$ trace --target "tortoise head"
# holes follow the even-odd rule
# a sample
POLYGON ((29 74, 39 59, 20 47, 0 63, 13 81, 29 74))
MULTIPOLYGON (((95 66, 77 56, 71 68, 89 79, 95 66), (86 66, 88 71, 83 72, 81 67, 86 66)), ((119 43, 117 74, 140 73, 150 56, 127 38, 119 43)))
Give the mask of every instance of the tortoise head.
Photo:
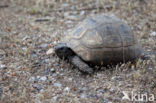
POLYGON ((70 58, 74 56, 75 54, 71 48, 69 47, 64 43, 58 43, 55 47, 55 52, 57 56, 61 59, 65 59, 65 60, 70 58))

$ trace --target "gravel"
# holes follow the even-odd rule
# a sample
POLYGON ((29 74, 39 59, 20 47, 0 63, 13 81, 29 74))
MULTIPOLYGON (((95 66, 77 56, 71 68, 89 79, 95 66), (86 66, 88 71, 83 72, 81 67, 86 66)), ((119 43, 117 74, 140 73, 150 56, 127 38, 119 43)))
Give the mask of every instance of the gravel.
POLYGON ((48 44, 44 44, 46 43, 42 44, 39 46, 43 49, 47 48, 48 46, 48 44))
POLYGON ((46 52, 47 55, 51 55, 54 54, 54 50, 55 49, 51 48, 46 52))
POLYGON ((151 36, 156 37, 156 31, 152 31, 150 35, 151 36))
POLYGON ((40 91, 42 88, 43 87, 39 84, 33 84, 33 86, 36 90, 40 91))
POLYGON ((0 64, 0 69, 7 69, 7 66, 3 64, 0 64))
POLYGON ((54 55, 54 47, 69 31, 85 18, 89 16, 104 13, 112 13, 126 22, 132 29, 139 42, 140 42, 144 49, 154 53, 156 48, 155 27, 155 13, 156 8, 154 0, 145 1, 147 0, 121 0, 123 1, 115 0, 51 0, 0 0, 8 3, 9 7, 0 9, 0 103, 17 103, 15 102, 24 103, 61 103, 129 103, 129 101, 121 101, 122 95, 123 97, 122 91, 132 90, 142 93, 146 92, 154 94, 156 90, 155 85, 156 81, 155 77, 156 71, 155 67, 156 67, 155 55, 154 54, 150 60, 136 60, 135 63, 126 63, 109 67, 104 67, 100 70, 95 71, 93 75, 87 75, 83 74, 69 64, 60 59, 54 55), (43 22, 48 17, 50 20, 43 22), (42 1, 44 1, 44 5, 40 5, 42 1), (100 7, 99 10, 94 7, 100 7), (41 22, 38 19, 43 18, 41 22), (33 20, 38 20, 37 23, 33 20), (100 8, 104 7, 104 9, 100 8))
POLYGON ((47 77, 45 76, 43 76, 38 79, 40 80, 38 81, 43 82, 47 80, 47 77))
POLYGON ((57 87, 61 88, 62 86, 62 84, 58 83, 54 83, 54 86, 57 87))

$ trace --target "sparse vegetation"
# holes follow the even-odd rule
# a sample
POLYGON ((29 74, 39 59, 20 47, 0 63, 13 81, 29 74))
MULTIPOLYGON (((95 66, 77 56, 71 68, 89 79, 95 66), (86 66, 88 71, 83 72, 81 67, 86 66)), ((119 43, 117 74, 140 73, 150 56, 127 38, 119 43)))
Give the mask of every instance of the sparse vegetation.
POLYGON ((115 103, 125 103, 130 101, 122 101, 123 96, 122 91, 138 91, 136 92, 155 94, 156 99, 156 36, 154 36, 156 29, 156 0, 96 0, 96 4, 94 0, 21 0, 0 0, 1 4, 9 5, 2 8, 0 6, 0 103, 69 103, 106 103, 110 102, 115 103), (46 52, 55 46, 58 41, 66 35, 67 31, 71 29, 89 15, 101 14, 99 13, 112 13, 120 18, 130 25, 142 46, 150 54, 151 58, 150 60, 138 60, 134 63, 127 63, 107 68, 103 67, 92 75, 84 75, 65 62, 60 60, 54 55, 52 51, 47 55, 46 52), (34 21, 39 18, 48 18, 48 21, 34 21))

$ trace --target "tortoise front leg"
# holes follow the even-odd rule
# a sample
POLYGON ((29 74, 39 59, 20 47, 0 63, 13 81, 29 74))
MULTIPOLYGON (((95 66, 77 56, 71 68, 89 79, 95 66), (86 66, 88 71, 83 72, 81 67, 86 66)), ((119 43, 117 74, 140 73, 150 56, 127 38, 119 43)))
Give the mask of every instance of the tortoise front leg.
POLYGON ((70 59, 70 60, 72 64, 76 67, 82 72, 90 74, 94 73, 93 72, 93 68, 89 67, 89 65, 88 65, 84 62, 77 56, 75 56, 70 59))

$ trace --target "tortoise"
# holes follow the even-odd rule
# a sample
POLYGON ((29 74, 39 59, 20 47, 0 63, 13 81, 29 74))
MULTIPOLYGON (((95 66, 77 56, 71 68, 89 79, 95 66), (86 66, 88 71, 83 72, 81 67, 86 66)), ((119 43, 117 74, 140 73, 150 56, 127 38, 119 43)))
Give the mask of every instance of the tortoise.
POLYGON ((137 40, 133 32, 127 24, 115 16, 103 14, 99 14, 101 15, 92 16, 87 18, 76 26, 73 30, 68 33, 62 41, 55 46, 55 52, 57 56, 61 59, 63 59, 67 60, 81 71, 89 74, 93 73, 93 67, 91 66, 101 66, 105 65, 116 64, 122 62, 132 61, 140 57, 141 57, 143 49, 137 41, 137 40))

